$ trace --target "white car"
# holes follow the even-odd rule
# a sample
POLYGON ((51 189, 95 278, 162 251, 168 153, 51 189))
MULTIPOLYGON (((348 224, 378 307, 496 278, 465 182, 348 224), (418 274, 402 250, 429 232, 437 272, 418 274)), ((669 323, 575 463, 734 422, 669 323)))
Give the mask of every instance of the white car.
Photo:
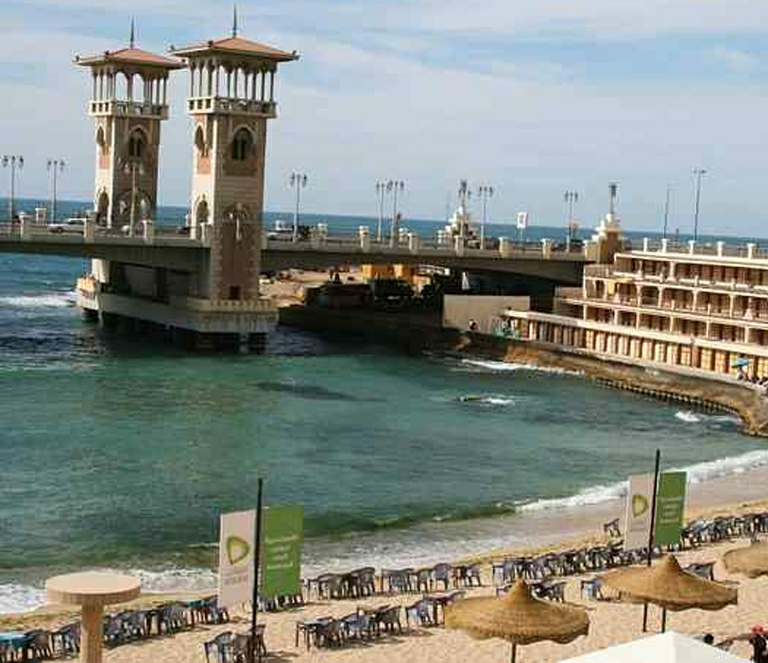
POLYGON ((69 218, 62 222, 48 224, 49 233, 64 233, 83 234, 86 219, 80 218, 69 218))

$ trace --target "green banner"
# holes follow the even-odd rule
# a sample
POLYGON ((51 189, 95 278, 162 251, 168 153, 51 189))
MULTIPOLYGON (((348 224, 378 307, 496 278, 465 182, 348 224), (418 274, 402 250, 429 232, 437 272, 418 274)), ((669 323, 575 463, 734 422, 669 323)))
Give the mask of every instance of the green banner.
POLYGON ((683 523, 685 504, 687 476, 685 472, 667 472, 660 475, 657 497, 657 507, 654 534, 654 540, 657 545, 678 544, 680 539, 683 523))
POLYGON ((264 520, 262 532, 263 540, 261 566, 260 594, 266 598, 295 595, 301 593, 301 552, 303 540, 304 510, 302 506, 282 506, 267 508, 263 514, 264 520))

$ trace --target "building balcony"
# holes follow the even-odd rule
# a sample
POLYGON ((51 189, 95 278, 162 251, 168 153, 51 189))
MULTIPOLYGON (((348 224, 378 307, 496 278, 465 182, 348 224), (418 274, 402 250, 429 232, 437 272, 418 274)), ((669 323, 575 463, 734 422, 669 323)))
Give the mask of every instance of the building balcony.
POLYGON ((239 98, 213 97, 208 96, 204 97, 193 97, 188 99, 188 113, 193 114, 199 114, 218 113, 238 115, 251 115, 273 119, 277 117, 277 104, 273 101, 252 100, 239 98))
POLYGON ((103 100, 91 100, 90 105, 89 114, 94 117, 112 116, 123 117, 137 117, 163 120, 167 120, 169 116, 169 110, 167 105, 162 105, 133 101, 103 100))
POLYGON ((664 302, 660 308, 658 300, 645 298, 640 300, 636 297, 619 296, 606 299, 599 297, 584 297, 562 296, 555 299, 560 305, 583 306, 592 306, 602 309, 616 309, 627 312, 644 314, 653 314, 676 317, 704 322, 709 321, 722 324, 732 324, 742 326, 768 327, 768 312, 735 309, 732 316, 728 308, 688 307, 672 306, 670 301, 664 302))

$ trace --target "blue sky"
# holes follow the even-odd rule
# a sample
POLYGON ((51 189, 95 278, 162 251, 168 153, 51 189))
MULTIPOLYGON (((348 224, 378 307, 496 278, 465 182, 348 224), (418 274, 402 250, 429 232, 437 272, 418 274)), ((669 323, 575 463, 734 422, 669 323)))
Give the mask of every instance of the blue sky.
MULTIPOLYGON (((535 223, 558 224, 563 218, 562 191, 577 189, 583 201, 577 211, 583 225, 592 225, 605 210, 607 181, 620 181, 620 210, 627 228, 659 229, 667 182, 674 184, 671 228, 690 229, 693 204, 692 167, 707 167, 702 199, 701 232, 768 236, 768 214, 762 199, 768 152, 766 80, 768 3, 757 0, 489 0, 477 6, 458 0, 264 0, 238 3, 242 35, 302 54, 301 61, 284 66, 279 77, 280 118, 269 127, 266 207, 272 210, 290 209, 289 172, 298 168, 311 178, 304 200, 308 212, 375 215, 374 182, 381 177, 407 180, 402 210, 411 217, 434 218, 443 216, 447 193, 454 195, 459 178, 497 188, 490 212, 496 220, 511 219, 516 211, 529 210, 535 223)), ((226 35, 231 27, 232 4, 213 0, 24 0, 0 6, 3 102, 0 106, 1 153, 23 153, 28 163, 19 185, 22 195, 41 196, 47 191, 46 157, 63 157, 71 164, 60 183, 63 197, 88 199, 91 195, 94 155, 92 124, 85 111, 90 85, 86 72, 70 64, 73 56, 124 46, 131 17, 137 17, 140 47, 158 51, 189 42, 226 35)), ((183 106, 187 83, 184 71, 173 78, 171 120, 164 126, 160 203, 184 204, 189 196, 191 131, 183 106)), ((4 172, 0 192, 7 188, 4 172)))

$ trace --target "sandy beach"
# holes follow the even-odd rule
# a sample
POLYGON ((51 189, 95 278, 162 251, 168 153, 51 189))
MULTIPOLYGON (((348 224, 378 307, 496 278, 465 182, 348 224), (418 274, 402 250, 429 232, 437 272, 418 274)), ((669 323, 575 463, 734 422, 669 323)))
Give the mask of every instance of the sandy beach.
MULTIPOLYGON (((498 640, 476 641, 460 632, 448 631, 441 627, 418 627, 395 636, 378 638, 369 643, 347 645, 339 649, 306 650, 303 644, 295 645, 296 622, 325 616, 342 617, 359 607, 370 608, 387 604, 411 605, 419 594, 383 595, 360 600, 338 601, 318 601, 314 595, 304 608, 258 616, 266 626, 266 640, 270 653, 269 661, 368 661, 376 663, 394 660, 408 662, 436 661, 462 663, 469 659, 501 663, 509 659, 509 646, 498 640)), ((746 538, 703 547, 680 555, 681 564, 716 561, 715 576, 717 580, 736 584, 739 589, 739 604, 714 613, 697 610, 669 614, 668 629, 693 636, 710 632, 719 641, 746 633, 753 625, 768 622, 768 578, 750 579, 729 574, 722 565, 722 555, 730 549, 746 545, 746 538)), ((592 601, 579 597, 580 575, 567 578, 566 601, 588 609, 591 622, 590 634, 564 646, 544 643, 522 648, 522 660, 544 663, 563 659, 641 637, 642 607, 612 600, 592 601)), ((224 630, 247 631, 250 616, 243 612, 235 612, 231 623, 216 626, 204 625, 170 636, 158 637, 108 650, 104 659, 112 663, 202 663, 205 659, 202 644, 224 630)), ((74 614, 53 605, 24 615, 6 615, 0 618, 0 631, 55 627, 72 620, 74 614)), ((768 500, 712 505, 707 503, 717 491, 710 484, 705 491, 697 491, 687 515, 693 517, 743 513, 768 509, 768 500)), ((508 555, 569 548, 584 542, 604 540, 594 528, 594 535, 523 549, 490 551, 481 557, 486 561, 508 555)), ((125 607, 145 607, 173 599, 191 599, 194 594, 145 596, 125 607)), ((484 572, 484 587, 470 590, 470 597, 493 594, 488 564, 484 572)), ((749 481, 736 482, 754 487, 763 484, 764 473, 747 474, 749 481)), ((750 649, 745 642, 736 642, 730 651, 748 659, 750 649)), ((659 630, 660 611, 651 607, 650 630, 659 630)), ((602 508, 589 519, 593 527, 603 514, 602 508)))

